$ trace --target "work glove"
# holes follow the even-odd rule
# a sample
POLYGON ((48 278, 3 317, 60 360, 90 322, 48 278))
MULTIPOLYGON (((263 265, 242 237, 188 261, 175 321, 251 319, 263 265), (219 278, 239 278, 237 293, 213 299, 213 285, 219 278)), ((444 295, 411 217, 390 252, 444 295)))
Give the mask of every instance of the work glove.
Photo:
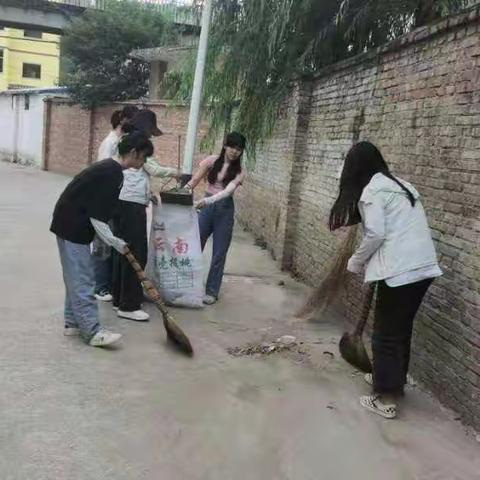
POLYGON ((364 269, 364 265, 360 264, 356 261, 354 257, 351 257, 348 262, 347 265, 347 271, 357 274, 361 274, 364 269))

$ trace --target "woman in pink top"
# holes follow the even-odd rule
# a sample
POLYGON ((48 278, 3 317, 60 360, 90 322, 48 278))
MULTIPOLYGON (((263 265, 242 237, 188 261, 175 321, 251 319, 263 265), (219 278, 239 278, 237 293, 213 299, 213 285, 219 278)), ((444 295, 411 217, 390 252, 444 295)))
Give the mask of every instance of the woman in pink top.
POLYGON ((194 189, 203 178, 207 180, 206 196, 195 205, 201 210, 199 217, 199 225, 202 251, 209 237, 213 234, 213 255, 206 286, 206 294, 203 302, 209 306, 217 301, 223 277, 225 263, 232 236, 234 223, 234 202, 232 196, 237 187, 242 183, 245 174, 242 168, 241 160, 245 148, 246 140, 244 136, 234 131, 227 135, 225 144, 219 156, 210 156, 201 162, 198 170, 187 186, 194 189))

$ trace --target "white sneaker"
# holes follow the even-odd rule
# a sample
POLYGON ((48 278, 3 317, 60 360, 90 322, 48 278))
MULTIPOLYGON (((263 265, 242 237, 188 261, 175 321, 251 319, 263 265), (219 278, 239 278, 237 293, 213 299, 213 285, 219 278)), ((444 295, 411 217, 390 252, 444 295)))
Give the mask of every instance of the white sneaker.
POLYGON ((111 294, 107 291, 102 291, 100 292, 95 294, 95 298, 100 301, 107 302, 111 302, 113 298, 111 294))
POLYGON ((129 312, 119 310, 118 309, 117 314, 119 317, 128 319, 140 322, 144 322, 148 321, 150 317, 148 313, 142 310, 138 310, 129 312))
POLYGON ((111 332, 105 329, 101 329, 90 339, 89 345, 93 347, 102 347, 110 345, 118 341, 122 336, 121 334, 111 332))
POLYGON ((118 312, 119 308, 118 306, 114 306, 112 307, 114 311, 118 312))
POLYGON ((203 303, 206 305, 212 305, 216 303, 217 302, 217 298, 211 295, 205 295, 203 298, 203 303))
POLYGON ((76 336, 80 335, 80 331, 78 328, 72 327, 65 327, 64 330, 64 336, 76 336))

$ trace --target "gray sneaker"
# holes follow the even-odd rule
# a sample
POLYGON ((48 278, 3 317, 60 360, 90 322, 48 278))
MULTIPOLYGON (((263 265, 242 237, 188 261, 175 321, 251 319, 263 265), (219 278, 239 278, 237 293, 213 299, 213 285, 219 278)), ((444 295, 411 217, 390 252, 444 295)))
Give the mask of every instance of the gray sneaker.
POLYGON ((203 303, 206 305, 212 305, 216 303, 217 302, 217 298, 211 295, 205 295, 203 298, 203 303))
POLYGON ((105 329, 100 329, 91 339, 88 345, 95 347, 104 347, 112 344, 118 341, 123 336, 120 334, 111 332, 105 329))

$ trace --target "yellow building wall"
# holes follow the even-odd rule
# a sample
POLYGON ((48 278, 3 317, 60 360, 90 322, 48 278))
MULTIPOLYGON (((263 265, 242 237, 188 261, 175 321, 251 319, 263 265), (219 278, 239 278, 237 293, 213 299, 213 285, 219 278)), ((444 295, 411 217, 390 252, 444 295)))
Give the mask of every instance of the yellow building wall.
POLYGON ((24 36, 24 31, 10 28, 6 28, 0 31, 0 48, 3 52, 3 72, 0 73, 0 91, 12 88, 24 87, 29 88, 49 87, 58 85, 60 63, 60 37, 57 35, 42 33, 42 38, 32 38, 24 36), (23 77, 23 63, 40 65, 41 69, 41 75, 40 79, 23 77))

